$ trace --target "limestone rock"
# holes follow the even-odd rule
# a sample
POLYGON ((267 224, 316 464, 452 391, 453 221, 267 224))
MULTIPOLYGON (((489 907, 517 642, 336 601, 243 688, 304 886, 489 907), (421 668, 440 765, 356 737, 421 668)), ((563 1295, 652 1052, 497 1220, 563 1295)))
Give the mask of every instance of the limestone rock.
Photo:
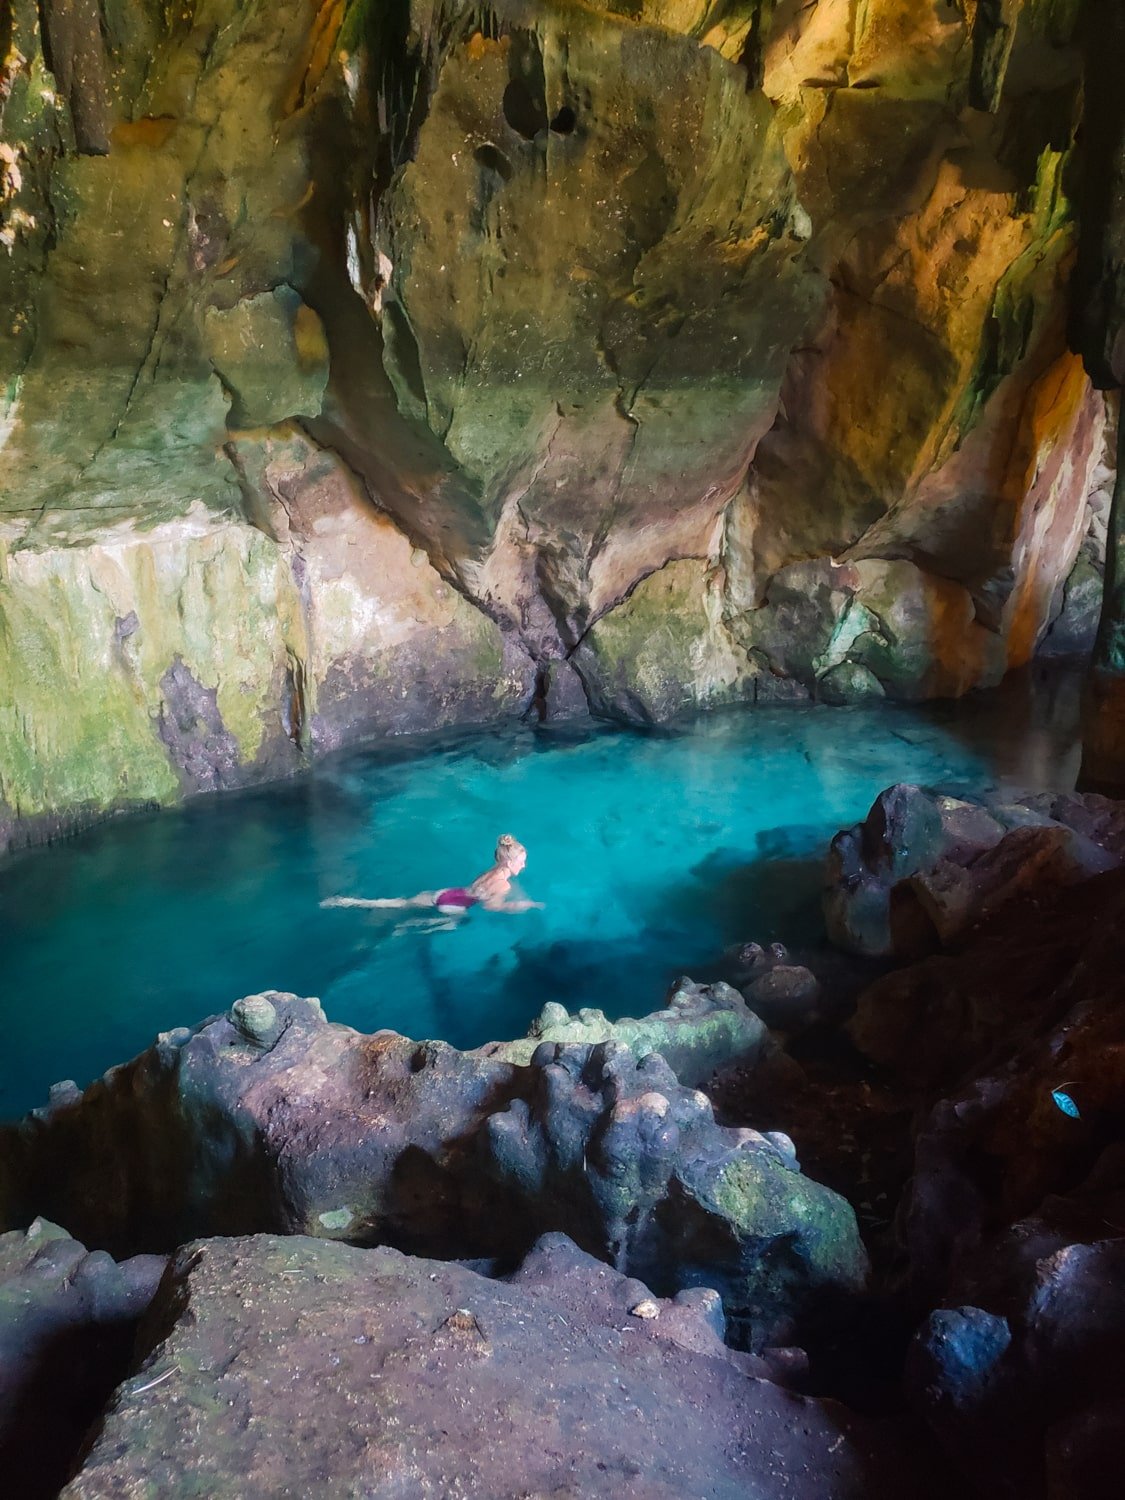
POLYGON ((885 688, 871 669, 860 662, 846 661, 832 666, 818 678, 817 688, 820 701, 836 704, 863 702, 886 697, 885 688))
MULTIPOLYGON (((1121 190, 1125 180, 1125 105, 1111 58, 1125 43, 1125 21, 1118 11, 1103 14, 1087 7, 1080 30, 1089 99, 1084 139, 1087 162, 1080 203, 1081 225, 1073 283, 1070 330, 1073 346, 1080 350, 1094 382, 1104 389, 1120 388, 1125 382, 1125 219, 1121 190)), ((1085 787, 1119 795, 1125 785, 1125 645, 1122 628, 1125 606, 1118 568, 1108 569, 1106 597, 1083 714, 1083 759, 1081 782, 1085 787)), ((1116 463, 1117 477, 1109 528, 1109 557, 1120 555, 1125 514, 1125 424, 1118 422, 1116 463)))
POLYGON ((1079 30, 1089 94, 1088 124, 1084 131, 1084 150, 1089 164, 1098 163, 1098 169, 1085 173, 1080 204, 1082 229, 1078 249, 1071 320, 1074 347, 1080 349, 1097 384, 1105 389, 1125 385, 1125 220, 1120 191, 1125 179, 1125 109, 1113 60, 1125 42, 1125 20, 1118 11, 1085 10, 1079 30))
POLYGON ((512 1062, 528 1062, 541 1042, 594 1043, 612 1040, 626 1046, 638 1061, 652 1052, 660 1053, 684 1087, 702 1087, 718 1067, 737 1062, 751 1067, 760 1057, 767 1040, 764 1025, 736 990, 725 984, 698 985, 683 977, 674 985, 662 1010, 641 1019, 623 1018, 610 1023, 601 1010, 581 1009, 573 1017, 558 1003, 549 1003, 531 1027, 528 1038, 491 1047, 487 1050, 512 1062))
POLYGON ((716 1131, 707 1096, 679 1087, 663 1059, 652 1054, 637 1065, 622 1045, 589 1048, 544 1043, 535 1055, 539 1069, 530 1095, 493 1114, 486 1125, 490 1170, 533 1215, 557 1216, 559 1187, 575 1195, 564 1227, 581 1243, 663 1288, 706 1284, 715 1286, 744 1346, 789 1341, 805 1309, 863 1289, 867 1262, 846 1203, 802 1177, 789 1148, 754 1131, 716 1131))
POLYGON ((806 1025, 816 1018, 820 1000, 820 986, 814 974, 804 966, 781 963, 772 966, 751 982, 744 992, 747 1005, 771 1027, 787 1029, 806 1025))
POLYGON ((240 470, 270 498, 256 509, 253 524, 215 518, 198 503, 183 516, 147 529, 128 522, 58 546, 0 549, 5 586, 0 606, 0 850, 56 828, 68 811, 75 817, 136 803, 167 802, 186 792, 230 787, 290 773, 316 754, 367 737, 483 720, 519 711, 532 695, 533 667, 494 623, 448 586, 387 517, 379 513, 340 462, 293 433, 237 442, 240 470))
POLYGON ((296 416, 319 416, 329 373, 327 344, 319 318, 289 286, 242 299, 232 308, 210 307, 204 315, 204 338, 209 356, 221 381, 232 393, 230 425, 241 428, 269 427, 296 416))
POLYGON ((382 201, 365 288, 370 298, 377 277, 385 363, 401 410, 438 436, 461 485, 461 531, 479 537, 480 563, 470 556, 457 566, 517 620, 537 594, 551 606, 557 624, 544 627, 567 647, 646 576, 675 559, 701 556, 760 436, 771 423, 785 359, 821 290, 804 257, 794 182, 768 100, 737 64, 697 41, 674 10, 624 16, 617 7, 528 6, 521 0, 493 0, 494 27, 478 31, 467 6, 444 34, 416 25, 430 65, 417 130, 382 201))
POLYGON ((717 579, 706 562, 688 559, 671 563, 644 579, 620 605, 604 616, 586 633, 572 657, 594 710, 602 714, 643 724, 663 721, 686 709, 717 706, 754 696, 754 683, 762 672, 730 638, 722 622, 723 602, 717 579))
POLYGON ((1125 856, 1125 828, 1119 808, 1103 797, 1042 794, 1007 800, 997 795, 972 801, 899 783, 879 796, 864 823, 836 835, 830 848, 824 902, 829 934, 836 944, 859 954, 912 956, 952 942, 965 928, 1019 895, 1072 883, 1116 866, 1125 856))
MULTIPOLYGON (((662 1057, 646 1050, 639 1062, 625 1042, 539 1042, 529 1064, 506 1061, 502 1049, 463 1054, 440 1042, 418 1043, 389 1031, 369 1037, 326 1022, 318 1003, 269 991, 252 1008, 272 1007, 279 1025, 267 1035, 246 1036, 245 1011, 172 1034, 77 1097, 68 1092, 4 1134, 6 1214, 18 1219, 24 1203, 38 1202, 102 1244, 125 1250, 169 1247, 195 1235, 273 1230, 406 1246, 434 1254, 512 1258, 542 1232, 561 1230, 606 1261, 649 1277, 658 1291, 715 1284, 743 1339, 760 1345, 798 1325, 810 1300, 846 1299, 861 1290, 867 1265, 851 1210, 842 1198, 801 1176, 790 1143, 717 1126, 707 1096, 681 1084, 662 1057)), ((681 1054, 696 1068, 701 1055, 681 1041, 681 1054)), ((673 1015, 665 1024, 673 1039, 686 1023, 673 1015)))
POLYGON ((705 1292, 685 1293, 646 1322, 628 1315, 646 1288, 583 1255, 560 1236, 547 1236, 506 1282, 487 1279, 459 1265, 315 1240, 266 1236, 196 1242, 185 1247, 149 1321, 144 1360, 122 1387, 77 1476, 63 1492, 68 1500, 93 1500, 128 1491, 226 1493, 233 1481, 246 1500, 278 1494, 279 1483, 299 1493, 485 1497, 562 1493, 667 1500, 689 1494, 840 1500, 904 1495, 917 1479, 880 1430, 828 1403, 800 1397, 760 1377, 766 1367, 724 1348, 709 1321, 705 1292))
POLYGON ((985 1306, 942 1308, 933 1313, 917 1336, 908 1361, 906 1381, 913 1402, 926 1416, 962 1469, 1003 1495, 1043 1495, 1049 1500, 1096 1500, 1111 1493, 1113 1481, 1103 1463, 1125 1435, 1125 1365, 1119 1352, 1125 1318, 1122 1294, 1125 1244, 1119 1237, 1077 1242, 1057 1226, 1033 1219, 1017 1225, 963 1275, 953 1293, 978 1295, 985 1306))
POLYGON ((1045 1219, 1071 1242, 1100 1240, 1120 1219, 1125 1181, 1116 1103, 1122 1086, 1116 929, 1123 898, 1122 871, 1117 870, 1007 906, 988 920, 953 954, 930 958, 879 981, 861 999, 852 1032, 861 1049, 911 1082, 924 1115, 915 1143, 914 1174, 899 1217, 915 1283, 923 1296, 963 1287, 954 1303, 986 1306, 962 1279, 997 1235, 1030 1216, 1045 1219))
POLYGON ((304 654, 303 628, 295 582, 277 548, 255 527, 217 522, 198 504, 182 518, 146 529, 124 522, 81 545, 0 551, 5 582, 0 606, 0 845, 26 834, 28 821, 68 809, 170 801, 183 790, 212 789, 291 770, 298 760, 283 719, 289 660, 304 654))
MULTIPOLYGON (((288 772, 303 757, 365 736, 522 713, 529 705, 649 722, 709 704, 878 695, 908 699, 963 692, 1028 659, 1061 605, 1103 456, 1106 413, 1064 337, 1077 132, 1116 162, 1117 94, 1079 7, 933 8, 825 0, 812 7, 503 0, 401 6, 203 3, 190 24, 155 9, 13 2, 0 93, 0 435, 0 571, 15 582, 0 680, 17 683, 32 715, 0 702, 0 822, 23 840, 121 805, 288 772), (237 558, 215 599, 161 586, 160 614, 211 640, 257 641, 249 674, 184 639, 124 682, 87 579, 95 549, 203 517, 237 558), (185 664, 179 708, 156 700, 177 653, 185 664), (87 697, 97 681, 108 687, 95 721, 87 697), (70 647, 94 616, 93 649, 70 647)), ((1115 356, 1082 309, 1112 310, 1117 221, 1095 185, 1079 250, 1081 343, 1102 384, 1115 356)), ((137 649, 158 627, 136 600, 117 616, 137 649)))
POLYGON ((57 1226, 36 1217, 26 1230, 0 1234, 0 1456, 8 1492, 32 1500, 53 1498, 66 1477, 86 1431, 129 1366, 137 1324, 150 1303, 166 1266, 163 1257, 141 1256, 118 1264, 102 1251, 89 1252, 57 1226))
MULTIPOLYGON (((1125 1405, 1121 1227, 1125 1222, 1125 1151, 1121 1111, 1125 1017, 1120 1001, 1120 925, 1125 907, 1125 873, 1115 871, 1012 901, 965 936, 953 951, 900 969, 865 992, 851 1030, 860 1047, 907 1087, 919 1122, 910 1177, 897 1213, 898 1237, 913 1305, 937 1308, 923 1318, 906 1367, 906 1389, 970 1487, 1003 1496, 1037 1496, 1044 1500, 1097 1500, 1111 1493, 1125 1405)), ((1045 809, 1078 824, 1081 808, 1107 839, 1121 806, 1072 796, 1042 798, 1045 809)))

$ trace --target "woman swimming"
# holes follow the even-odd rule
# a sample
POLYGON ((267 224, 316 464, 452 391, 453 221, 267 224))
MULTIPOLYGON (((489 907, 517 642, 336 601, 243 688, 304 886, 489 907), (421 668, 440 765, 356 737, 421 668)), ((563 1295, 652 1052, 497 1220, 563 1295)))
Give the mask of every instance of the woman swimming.
POLYGON ((460 916, 477 904, 490 911, 517 912, 543 908, 543 903, 509 897, 512 879, 524 869, 527 859, 526 849, 509 834, 503 834, 497 842, 493 866, 474 880, 468 887, 453 886, 436 891, 425 891, 408 898, 367 898, 333 897, 320 902, 322 907, 405 908, 434 908, 445 916, 460 916))

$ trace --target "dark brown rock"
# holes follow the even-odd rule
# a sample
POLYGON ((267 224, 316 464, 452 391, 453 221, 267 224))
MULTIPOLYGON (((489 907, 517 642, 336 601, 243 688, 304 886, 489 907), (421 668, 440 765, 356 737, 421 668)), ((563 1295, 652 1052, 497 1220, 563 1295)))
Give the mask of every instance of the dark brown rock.
POLYGON ((398 1246, 440 1256, 519 1257, 540 1233, 559 1229, 601 1258, 642 1275, 663 1292, 704 1282, 720 1289, 739 1340, 754 1347, 788 1336, 807 1314, 853 1300, 864 1288, 866 1260, 849 1205, 802 1175, 791 1142, 754 1131, 719 1127, 705 1094, 684 1086, 653 1047, 663 1029, 689 1069, 700 1062, 687 1037, 694 1019, 704 1036, 761 1040, 762 1027, 733 992, 710 1007, 700 992, 645 1022, 627 1022, 598 1042, 535 1040, 529 1062, 527 1042, 462 1053, 441 1042, 416 1042, 389 1031, 369 1037, 327 1022, 317 1002, 273 992, 237 1002, 232 1015, 163 1035, 153 1047, 81 1094, 66 1090, 3 1137, 4 1198, 10 1223, 37 1203, 97 1244, 119 1251, 169 1248, 201 1234, 284 1231, 398 1246))
POLYGON ((582 1254, 561 1236, 547 1236, 507 1282, 491 1281, 460 1266, 302 1238, 260 1237, 199 1242, 185 1247, 147 1326, 147 1356, 121 1389, 79 1473, 63 1493, 70 1500, 143 1492, 237 1493, 249 1500, 282 1494, 393 1497, 572 1495, 667 1500, 696 1495, 735 1500, 752 1493, 766 1500, 896 1500, 925 1490, 881 1431, 829 1403, 802 1398, 762 1378, 768 1367, 724 1349, 714 1326, 715 1298, 702 1288, 668 1301, 582 1254))
POLYGON ((89 1252, 56 1226, 36 1218, 26 1230, 0 1235, 0 1468, 6 1493, 24 1500, 52 1500, 69 1472, 87 1430, 129 1367, 137 1325, 152 1299, 166 1264, 162 1257, 141 1256, 118 1264, 102 1251, 89 1252))
POLYGON ((1010 799, 994 793, 974 801, 900 783, 880 795, 864 822, 835 836, 829 852, 824 903, 829 935, 836 944, 855 953, 912 957, 952 942, 961 932, 1021 894, 1031 891, 1047 892, 1117 866, 1125 855, 1125 820, 1119 807, 1102 796, 1046 793, 1010 799))

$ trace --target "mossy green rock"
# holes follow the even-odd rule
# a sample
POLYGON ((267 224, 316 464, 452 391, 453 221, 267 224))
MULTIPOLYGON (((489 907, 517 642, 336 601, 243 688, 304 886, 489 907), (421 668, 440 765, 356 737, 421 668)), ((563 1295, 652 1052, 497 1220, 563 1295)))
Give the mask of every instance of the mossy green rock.
POLYGON ((752 698, 760 670, 730 636, 723 622, 723 600, 719 582, 706 562, 688 559, 670 563, 641 582, 623 603, 594 623, 571 658, 583 680, 590 701, 597 711, 641 721, 661 721, 691 707, 709 707, 752 698))
POLYGON ((10 689, 0 745, 0 821, 23 837, 116 806, 287 771, 310 755, 365 736, 522 713, 537 682, 548 713, 580 711, 579 679, 596 712, 650 722, 692 707, 810 693, 845 676, 907 699, 989 683, 1034 652, 1076 554, 1105 411, 1064 340, 1065 277, 1074 246, 1072 146, 1082 103, 1075 5, 1022 3, 999 30, 972 10, 821 0, 814 13, 752 3, 447 0, 407 4, 200 1, 188 15, 109 0, 97 7, 12 0, 0 92, 0 523, 12 586, 0 652, 10 689), (132 649, 160 636, 165 660, 122 670, 85 582, 104 543, 207 515, 231 531, 222 547, 246 559, 195 621, 192 588, 156 590, 184 639, 137 607, 132 649), (196 639, 204 630, 228 641, 250 666, 196 639), (34 602, 21 549, 42 557, 34 602), (106 679, 100 714, 91 711, 92 676, 106 679), (93 646, 66 644, 94 616, 93 646))
MULTIPOLYGON (((319 1003, 271 991, 190 1031, 174 1031, 77 1097, 68 1090, 0 1140, 7 1173, 4 1212, 16 1222, 32 1201, 117 1253, 173 1247, 191 1236, 269 1230, 376 1244, 401 1242, 440 1256, 518 1258, 541 1232, 561 1231, 608 1264, 627 1268, 662 1292, 713 1286, 755 1347, 786 1340, 823 1290, 845 1300, 857 1290, 855 1221, 843 1200, 801 1177, 792 1143, 782 1136, 720 1126, 706 1095, 681 1081, 660 1054, 618 1040, 538 1041, 529 1062, 515 1061, 502 1045, 469 1052, 384 1032, 369 1037, 326 1021, 319 1003), (266 1003, 277 1025, 263 1031, 255 1019, 266 1003)), ((684 1067, 698 1073, 714 1040, 707 1018, 716 1007, 744 1017, 740 1047, 757 1018, 696 992, 682 1011, 699 1011, 703 1043, 693 1048, 690 1015, 648 1018, 652 1037, 662 1028, 684 1067)))
POLYGON ((724 1291, 728 1313, 741 1324, 742 1335, 754 1343, 766 1327, 777 1336, 777 1308, 806 1309, 828 1292, 829 1300, 862 1290, 869 1267, 851 1206, 841 1197, 804 1176, 776 1150, 764 1146, 709 1165, 683 1182, 680 1211, 688 1222, 702 1217, 714 1221, 717 1266, 709 1268, 710 1282, 724 1291), (761 1245, 761 1253, 724 1258, 720 1247, 725 1238, 730 1243, 761 1245))
POLYGON ((235 784, 238 768, 291 752, 278 712, 279 685, 290 651, 301 649, 300 609, 293 581, 275 545, 253 527, 217 524, 200 507, 188 517, 142 532, 125 522, 94 546, 0 552, 0 834, 4 809, 25 820, 67 809, 172 800, 192 781, 198 787, 235 784), (198 724, 173 725, 180 703, 170 671, 211 699, 197 710, 198 724), (223 756, 188 770, 189 741, 201 742, 209 734, 223 737, 223 756))
POLYGON ((319 318, 290 287, 281 287, 239 301, 232 309, 209 307, 204 316, 204 338, 208 354, 223 384, 232 391, 231 424, 237 427, 269 427, 295 416, 314 417, 320 414, 329 372, 327 343, 319 318))
POLYGON ((651 1053, 660 1053, 681 1083, 688 1088, 702 1087, 719 1067, 737 1063, 750 1067, 759 1060, 768 1039, 765 1025, 748 1007, 738 991, 723 983, 697 985, 687 978, 679 980, 662 1009, 640 1019, 626 1017, 610 1022, 603 1011, 585 1007, 572 1016, 559 1003, 548 1002, 524 1039, 491 1046, 487 1051, 515 1063, 528 1063, 541 1043, 622 1043, 638 1061, 651 1053))

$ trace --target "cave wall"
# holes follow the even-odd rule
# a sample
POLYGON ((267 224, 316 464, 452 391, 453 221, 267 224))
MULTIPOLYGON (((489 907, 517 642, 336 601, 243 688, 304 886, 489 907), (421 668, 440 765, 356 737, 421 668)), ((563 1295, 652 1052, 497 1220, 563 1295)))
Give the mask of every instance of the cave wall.
MULTIPOLYGON (((1071 297, 1071 336, 1096 386, 1119 395, 1125 380, 1125 96, 1120 87, 1120 58, 1125 52, 1125 12, 1117 5, 1093 5, 1084 10, 1079 34, 1085 67, 1087 102, 1083 127, 1089 166, 1083 178, 1080 205, 1082 229, 1071 297)), ((1125 427, 1119 424, 1115 491, 1109 517, 1105 569, 1104 602, 1083 711, 1083 785, 1120 797, 1125 791, 1125 462, 1125 427)))
POLYGON ((1095 594, 1110 417, 1065 336, 1083 77, 1079 0, 963 1, 579 0, 194 0, 172 11, 150 0, 13 1, 0 24, 0 447, 0 844, 108 807, 284 773, 318 752, 374 734, 580 707, 645 722, 697 703, 956 694, 1027 660, 1070 599, 1067 629, 1081 645, 1095 594))

